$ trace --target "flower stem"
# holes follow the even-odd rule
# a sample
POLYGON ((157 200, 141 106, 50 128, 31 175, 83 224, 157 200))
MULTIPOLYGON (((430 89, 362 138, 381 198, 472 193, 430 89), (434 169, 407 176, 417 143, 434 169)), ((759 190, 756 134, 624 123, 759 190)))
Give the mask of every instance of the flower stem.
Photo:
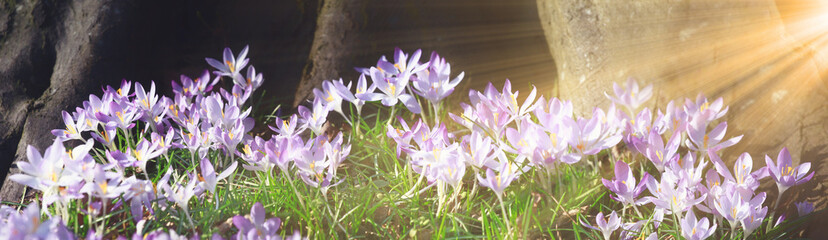
POLYGON ((507 239, 509 235, 509 233, 510 235, 512 231, 511 229, 509 216, 508 218, 507 213, 505 210, 505 208, 504 203, 503 203, 501 194, 497 194, 497 197, 500 203, 501 210, 505 221, 507 226, 507 239))
POLYGON ((286 176, 289 182, 289 184, 293 190, 299 202, 303 209, 307 209, 305 206, 305 205, 302 198, 295 187, 295 186, 289 172, 284 169, 282 169, 283 175, 286 176))

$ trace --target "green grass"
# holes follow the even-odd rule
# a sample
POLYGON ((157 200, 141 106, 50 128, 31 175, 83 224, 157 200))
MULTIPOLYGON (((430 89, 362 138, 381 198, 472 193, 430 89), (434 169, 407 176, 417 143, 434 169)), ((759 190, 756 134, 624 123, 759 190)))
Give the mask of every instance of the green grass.
MULTIPOLYGON (((309 187, 295 176, 295 170, 281 173, 276 167, 272 173, 246 171, 240 166, 232 180, 219 181, 216 196, 206 192, 202 198, 191 198, 189 212, 196 225, 191 227, 183 210, 171 203, 166 209, 154 204, 155 214, 147 218, 147 223, 141 230, 133 223, 128 207, 120 207, 93 219, 79 210, 87 208, 86 200, 70 201, 67 225, 74 233, 82 235, 100 225, 107 233, 107 239, 120 235, 129 236, 136 231, 145 232, 166 227, 184 235, 196 230, 203 239, 217 233, 228 238, 236 229, 229 220, 236 215, 247 215, 254 203, 261 201, 270 217, 279 217, 283 221, 281 233, 287 234, 297 231, 313 239, 352 238, 375 239, 429 238, 436 239, 586 239, 602 238, 600 233, 581 226, 579 219, 595 224, 594 216, 599 212, 621 211, 623 206, 609 198, 609 192, 600 182, 601 177, 611 179, 614 159, 619 157, 641 171, 635 172, 638 180, 642 172, 655 172, 652 166, 625 154, 610 156, 609 149, 573 165, 561 164, 556 171, 549 172, 534 168, 525 173, 508 187, 503 195, 504 213, 496 196, 491 190, 478 186, 472 169, 467 170, 456 201, 446 202, 442 211, 437 212, 438 202, 437 191, 434 187, 407 198, 403 196, 413 188, 418 191, 427 184, 416 185, 420 176, 412 170, 406 159, 397 158, 394 141, 385 136, 388 109, 369 104, 370 114, 355 120, 358 125, 348 132, 346 142, 352 145, 351 153, 338 171, 338 177, 345 181, 329 190, 326 197, 318 189, 309 187), (594 169, 590 163, 597 160, 601 163, 594 169), (513 227, 509 233, 507 226, 513 227)), ((200 171, 192 164, 190 152, 178 149, 158 158, 149 166, 149 176, 156 183, 172 165, 175 176, 185 176, 187 172, 200 171)), ((767 229, 764 224, 751 238, 760 239, 790 238, 808 217, 785 222, 777 228, 767 229)), ((654 229, 649 221, 640 234, 644 237, 656 230, 662 238, 668 235, 679 238, 671 216, 667 215, 660 229, 654 229)), ((624 223, 650 219, 652 207, 646 205, 638 208, 640 215, 631 209, 624 210, 624 223)), ((116 144, 123 150, 142 136, 134 136, 129 140, 123 132, 118 135, 116 144)), ((716 239, 730 238, 729 228, 720 222, 716 239)), ((226 158, 221 151, 211 151, 208 156, 214 163, 226 158)), ((273 121, 273 116, 257 117, 257 125, 273 121)), ((103 152, 96 150, 94 155, 99 162, 104 162, 103 152)), ((406 112, 401 115, 405 120, 415 117, 406 112)), ((143 176, 143 173, 128 171, 127 175, 143 176)), ((732 237, 741 239, 742 232, 737 230, 732 237)), ((56 213, 62 211, 53 206, 49 211, 56 213)), ((448 119, 442 112, 441 119, 448 119)), ((111 204, 124 199, 115 199, 111 204)), ((449 186, 449 197, 453 193, 449 186)))

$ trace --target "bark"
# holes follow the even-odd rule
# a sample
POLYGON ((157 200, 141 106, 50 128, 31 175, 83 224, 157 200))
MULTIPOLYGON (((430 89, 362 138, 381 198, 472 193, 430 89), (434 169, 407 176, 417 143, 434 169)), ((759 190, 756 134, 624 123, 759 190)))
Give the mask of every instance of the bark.
POLYGON ((305 101, 313 98, 312 90, 320 86, 323 80, 337 79, 345 75, 353 75, 349 70, 353 70, 353 66, 346 66, 352 62, 348 60, 348 49, 353 49, 356 39, 356 19, 358 11, 365 3, 361 1, 324 1, 321 5, 308 62, 303 71, 302 79, 296 91, 293 107, 300 105, 305 101))

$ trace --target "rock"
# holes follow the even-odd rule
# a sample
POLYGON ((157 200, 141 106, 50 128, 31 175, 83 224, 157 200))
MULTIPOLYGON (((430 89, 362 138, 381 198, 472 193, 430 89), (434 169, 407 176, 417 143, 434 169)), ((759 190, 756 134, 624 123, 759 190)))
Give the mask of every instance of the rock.
MULTIPOLYGON (((740 153, 747 151, 753 156, 755 168, 765 166, 763 154, 775 156, 782 147, 788 147, 796 162, 810 162, 817 175, 807 184, 793 188, 784 194, 783 203, 807 200, 814 202, 817 209, 826 207, 828 190, 824 186, 828 170, 824 164, 828 155, 826 140, 828 87, 822 74, 827 70, 824 61, 814 57, 819 55, 791 35, 780 17, 775 2, 770 0, 746 1, 647 0, 641 1, 579 0, 574 1, 538 0, 539 15, 558 71, 560 97, 572 100, 578 112, 585 113, 595 106, 607 107, 609 102, 602 93, 611 92, 612 82, 622 82, 628 77, 637 78, 641 84, 654 84, 654 97, 648 106, 661 108, 672 99, 694 98, 700 92, 712 98, 723 97, 730 110, 727 115, 729 127, 727 136, 745 135, 740 143, 724 151, 723 159, 732 163, 740 153)), ((776 185, 766 179, 761 190, 769 193, 768 202, 775 201, 776 185)), ((808 234, 824 237, 826 229, 813 229, 808 234)), ((822 226, 824 220, 811 222, 810 226, 822 226)), ((786 207, 785 211, 792 213, 792 207, 786 207)))

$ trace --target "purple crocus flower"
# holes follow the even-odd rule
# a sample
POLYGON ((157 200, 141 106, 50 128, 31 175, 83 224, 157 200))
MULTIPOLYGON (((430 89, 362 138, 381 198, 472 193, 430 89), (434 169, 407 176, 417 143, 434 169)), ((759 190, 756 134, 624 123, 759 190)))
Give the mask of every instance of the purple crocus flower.
POLYGON ((722 216, 724 219, 728 220, 732 229, 733 229, 743 220, 748 217, 751 209, 749 208, 751 207, 749 202, 744 200, 741 194, 722 194, 719 198, 715 199, 715 206, 717 210, 722 216))
POLYGON ((595 108, 592 118, 587 119, 579 118, 577 121, 572 119, 564 118, 565 123, 570 131, 568 141, 569 145, 573 147, 576 152, 582 155, 590 155, 597 154, 600 150, 609 148, 621 141, 622 136, 616 135, 605 134, 607 125, 603 123, 604 114, 602 110, 595 108))
POLYGON ((336 174, 334 167, 338 166, 342 159, 333 159, 329 158, 330 154, 326 150, 330 144, 327 135, 324 134, 308 140, 304 148, 294 162, 295 165, 298 169, 297 173, 306 184, 312 187, 321 189, 325 193, 328 188, 337 185, 343 181, 334 183, 332 181, 336 174))
POLYGON ((745 234, 744 233, 745 238, 751 234, 763 224, 763 220, 766 216, 768 209, 767 207, 763 207, 759 206, 762 208, 752 208, 749 212, 748 217, 747 217, 741 221, 745 234))
POLYGON ((280 168, 284 172, 288 172, 289 163, 295 160, 299 155, 303 147, 303 143, 301 138, 297 136, 288 136, 290 137, 273 138, 265 144, 265 159, 269 162, 274 164, 280 168))
POLYGON ((189 177, 189 182, 183 186, 177 183, 172 186, 165 186, 165 193, 168 200, 175 203, 183 209, 188 212, 189 201, 196 195, 196 185, 198 181, 197 177, 191 174, 189 177))
POLYGON ((610 195, 611 198, 624 204, 629 205, 633 204, 640 205, 646 202, 646 200, 636 200, 639 194, 644 190, 645 184, 650 176, 645 172, 641 178, 641 180, 636 186, 636 181, 629 167, 625 162, 618 160, 615 165, 615 176, 612 180, 602 179, 602 183, 616 195, 610 195))
POLYGON ((488 108, 498 108, 508 114, 507 123, 515 120, 524 118, 527 113, 532 111, 538 105, 534 104, 537 91, 533 85, 533 89, 522 104, 518 106, 517 98, 519 95, 519 91, 512 92, 511 83, 507 78, 501 92, 496 89, 490 82, 487 86, 483 93, 471 90, 469 95, 472 106, 482 102, 491 107, 488 108))
POLYGON ((460 155, 465 161, 465 163, 473 167, 475 172, 477 172, 484 167, 493 168, 497 167, 497 163, 495 160, 495 150, 496 146, 492 143, 492 139, 477 131, 473 131, 470 135, 463 136, 463 140, 460 144, 461 148, 460 155))
POLYGON ((143 217, 144 207, 152 213, 152 202, 156 197, 152 182, 149 180, 144 180, 138 179, 133 176, 124 180, 122 184, 128 187, 124 193, 124 198, 130 200, 130 211, 135 222, 139 222, 143 217))
POLYGON ((705 217, 698 220, 693 211, 687 211, 685 217, 680 220, 681 230, 681 234, 685 239, 690 240, 697 240, 706 239, 711 236, 712 236, 716 229, 717 224, 713 223, 711 226, 709 220, 705 217))
POLYGON ((43 221, 40 209, 37 203, 31 203, 22 213, 13 212, 9 212, 7 218, 0 219, 4 223, 0 227, 0 236, 5 239, 75 239, 71 232, 64 225, 60 218, 54 218, 43 221))
POLYGON ((22 173, 11 175, 10 179, 14 181, 40 191, 43 192, 43 206, 44 208, 54 202, 61 199, 60 188, 77 184, 83 179, 73 174, 65 174, 64 169, 64 159, 69 158, 61 141, 55 140, 51 146, 47 148, 43 155, 36 149, 32 146, 28 146, 27 151, 27 156, 28 162, 24 161, 18 162, 17 164, 22 173))
POLYGON ((648 146, 643 151, 644 156, 648 158, 656 167, 660 172, 664 171, 665 166, 669 162, 675 161, 680 158, 677 152, 681 142, 681 134, 675 134, 667 141, 666 146, 661 136, 655 131, 651 131, 649 134, 648 146))
POLYGON ((686 141, 686 145, 692 150, 701 152, 703 154, 709 150, 714 151, 718 151, 724 148, 729 147, 739 142, 743 135, 731 138, 725 141, 723 141, 727 128, 727 122, 722 122, 709 132, 706 131, 707 127, 707 122, 697 119, 690 122, 687 129, 689 139, 686 141))
POLYGON ((365 74, 361 74, 358 80, 356 85, 355 92, 351 94, 350 90, 351 82, 346 87, 340 80, 339 82, 335 81, 333 83, 336 90, 341 97, 345 100, 351 102, 354 106, 356 110, 358 115, 361 115, 361 109, 364 104, 366 100, 360 97, 364 93, 373 93, 376 89, 376 85, 372 84, 369 86, 366 79, 365 74))
POLYGON ((795 203, 797 210, 798 216, 802 217, 809 214, 814 211, 814 205, 811 203, 807 201, 804 201, 795 203))
POLYGON ((251 91, 255 90, 261 86, 263 82, 263 77, 262 73, 257 73, 254 67, 254 66, 251 65, 248 69, 247 73, 247 77, 245 81, 235 82, 235 84, 239 86, 243 89, 248 89, 246 88, 250 87, 251 91))
POLYGON ((403 75, 395 77, 389 77, 376 68, 372 67, 369 71, 373 84, 382 92, 380 93, 368 92, 356 94, 356 97, 367 101, 374 101, 381 100, 381 103, 386 106, 391 106, 395 105, 400 101, 413 113, 420 113, 421 110, 418 102, 414 97, 406 93, 404 93, 408 84, 410 76, 410 73, 404 73, 403 75))
POLYGON ((266 212, 263 206, 260 202, 256 202, 251 209, 249 218, 239 215, 234 216, 232 219, 233 223, 239 231, 236 235, 233 236, 233 239, 245 239, 249 240, 270 239, 282 239, 277 233, 280 227, 282 221, 278 218, 274 218, 266 219, 266 212))
POLYGON ((110 122, 103 126, 103 131, 98 131, 91 133, 92 138, 105 146, 109 149, 116 149, 114 142, 117 132, 117 128, 115 124, 110 122))
POLYGON ((444 98, 452 93, 454 89, 462 80, 464 76, 464 72, 461 72, 458 76, 453 79, 450 78, 450 73, 451 69, 450 64, 445 61, 445 59, 440 57, 436 52, 432 52, 430 60, 426 69, 422 71, 416 72, 416 79, 413 83, 414 88, 416 93, 430 101, 433 104, 437 104, 444 98))
POLYGON ((212 164, 208 158, 203 158, 200 163, 201 175, 203 179, 201 184, 203 184, 205 190, 207 190, 212 193, 216 194, 216 188, 217 182, 230 176, 235 170, 238 162, 235 161, 222 172, 218 175, 212 164))
POLYGON ((143 112, 146 118, 151 121, 154 120, 152 117, 156 116, 164 110, 163 106, 159 107, 157 104, 160 98, 156 94, 156 87, 154 81, 151 83, 149 91, 146 91, 142 84, 135 82, 135 96, 134 105, 143 112))
POLYGON ((66 111, 62 111, 62 117, 65 125, 65 129, 55 129, 51 131, 53 135, 62 141, 77 140, 81 140, 85 139, 79 134, 90 129, 91 128, 86 126, 86 114, 77 114, 77 121, 75 121, 75 118, 66 111))
MULTIPOLYGON (((387 126, 386 136, 387 136, 396 142, 396 151, 397 157, 400 157, 403 151, 410 152, 412 151, 411 141, 414 136, 413 135, 414 132, 412 130, 404 120, 400 117, 398 117, 399 122, 402 127, 402 130, 395 128, 392 126, 387 126)), ((418 122, 414 124, 414 127, 422 126, 421 121, 423 120, 418 120, 418 122)))
MULTIPOLYGON (((338 113, 344 117, 344 113, 342 109, 342 104, 343 98, 337 90, 333 82, 337 82, 335 81, 326 80, 321 83, 322 89, 317 88, 313 89, 313 91, 315 98, 321 99, 323 104, 329 109, 338 113)), ((339 79, 340 85, 343 79, 339 79)), ((316 99, 313 101, 316 102, 316 99)), ((350 86, 347 87, 350 88, 350 86)))
POLYGON ((647 189, 654 197, 645 197, 648 201, 653 203, 657 208, 661 208, 670 211, 669 214, 679 214, 702 202, 706 197, 705 193, 695 199, 695 196, 691 190, 685 187, 683 182, 687 180, 677 178, 674 176, 666 175, 662 177, 660 182, 653 178, 649 178, 646 182, 647 189))
POLYGON ((129 186, 121 185, 122 178, 123 176, 119 174, 108 174, 112 172, 106 171, 101 165, 97 165, 92 171, 94 175, 94 180, 91 182, 87 182, 85 188, 89 187, 91 184, 91 191, 92 195, 104 199, 112 199, 117 197, 121 195, 129 186))
POLYGON ((562 125, 563 118, 571 118, 573 114, 573 107, 571 101, 562 101, 557 98, 552 98, 547 102, 543 96, 540 96, 536 104, 536 107, 533 112, 540 125, 544 127, 547 131, 551 131, 556 126, 562 125))
POLYGON ((302 126, 307 128, 311 130, 315 135, 322 135, 324 131, 323 127, 325 122, 326 122, 328 113, 330 112, 330 108, 326 107, 323 100, 315 97, 311 110, 305 107, 300 105, 298 108, 298 112, 300 117, 299 121, 302 126))
POLYGON ((639 107, 644 103, 651 98, 652 94, 652 84, 647 86, 640 90, 637 82, 633 77, 628 78, 626 86, 623 88, 616 83, 613 83, 613 87, 615 96, 610 96, 604 92, 605 96, 617 104, 624 106, 631 112, 635 111, 639 107))
POLYGON ((774 164, 772 159, 766 155, 765 157, 766 163, 770 176, 776 181, 780 196, 790 187, 801 184, 810 180, 813 176, 815 172, 807 173, 810 169, 810 162, 803 163, 796 167, 793 167, 791 156, 787 149, 788 148, 783 148, 778 155, 776 164, 774 164))
POLYGON ((594 230, 600 231, 605 239, 609 240, 613 232, 618 229, 621 225, 621 219, 617 215, 616 211, 612 211, 605 219, 605 215, 601 212, 597 214, 596 219, 596 225, 598 226, 593 226, 588 223, 581 220, 581 224, 584 226, 594 230))
POLYGON ((247 45, 239 54, 238 57, 235 57, 230 48, 225 48, 223 54, 223 62, 210 58, 205 58, 208 64, 215 68, 220 71, 214 71, 214 74, 231 77, 235 80, 233 81, 242 82, 242 78, 243 78, 239 72, 248 64, 249 59, 246 58, 249 48, 247 45))
POLYGON ((723 100, 721 97, 711 102, 702 94, 699 94, 695 101, 688 99, 685 100, 684 110, 686 113, 688 118, 688 122, 695 121, 699 121, 703 122, 708 123, 716 119, 723 117, 727 112, 729 108, 723 105, 723 100))
POLYGON ((708 155, 713 163, 717 172, 727 180, 734 183, 738 192, 746 194, 752 194, 759 186, 759 182, 758 180, 767 175, 767 168, 763 168, 751 173, 753 161, 750 155, 746 152, 740 155, 734 164, 733 170, 733 174, 726 168, 724 163, 715 152, 710 152, 708 155))
POLYGON ((131 128, 135 126, 135 121, 143 116, 138 110, 138 109, 127 104, 122 105, 114 101, 109 103, 109 107, 110 115, 106 115, 102 113, 98 113, 96 116, 99 121, 103 122, 107 122, 114 123, 116 127, 122 130, 126 130, 131 128))
POLYGON ((276 128, 269 126, 268 127, 272 130, 278 134, 283 137, 291 137, 300 133, 305 130, 297 124, 298 117, 295 113, 288 118, 284 120, 280 119, 275 120, 276 128))
POLYGON ((517 166, 509 161, 504 159, 500 164, 501 165, 497 168, 499 172, 495 173, 491 168, 486 169, 486 179, 477 174, 477 178, 480 185, 489 188, 495 192, 498 197, 502 196, 504 189, 510 185, 521 173, 520 167, 517 166))
POLYGON ((138 166, 142 171, 147 171, 146 165, 149 160, 157 157, 163 154, 163 148, 161 148, 157 142, 152 142, 142 138, 138 143, 135 149, 132 150, 133 157, 135 158, 138 166))

